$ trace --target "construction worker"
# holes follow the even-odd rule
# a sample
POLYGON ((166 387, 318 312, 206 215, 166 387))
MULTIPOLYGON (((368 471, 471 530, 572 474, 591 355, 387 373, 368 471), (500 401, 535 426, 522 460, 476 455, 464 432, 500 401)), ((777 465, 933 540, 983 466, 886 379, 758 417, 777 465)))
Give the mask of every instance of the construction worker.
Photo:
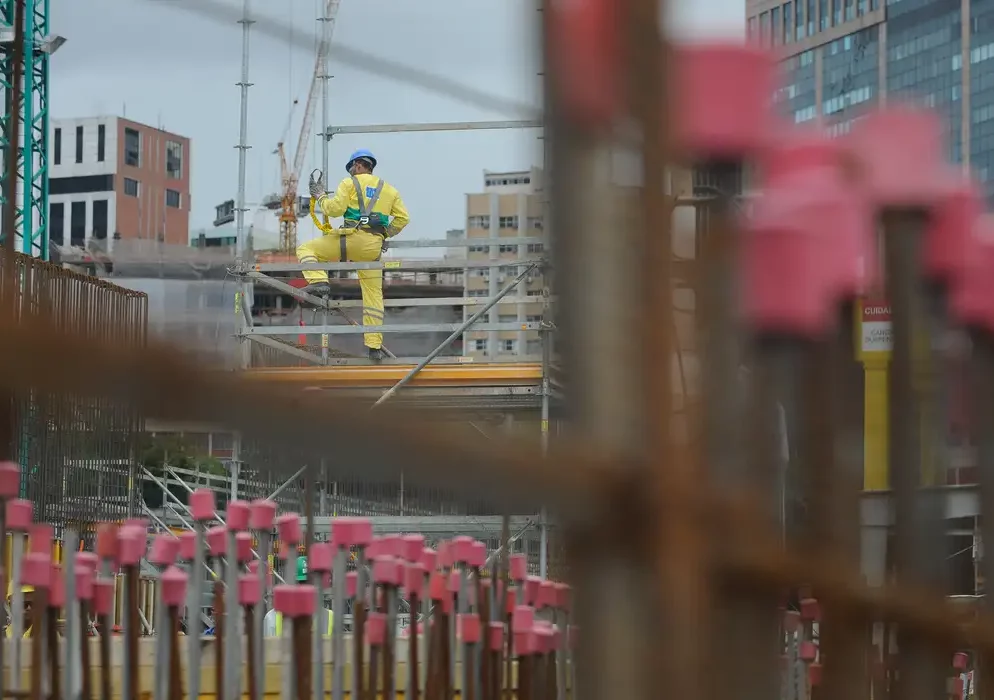
MULTIPOLYGON (((266 613, 264 617, 264 636, 269 637, 281 637, 283 633, 283 624, 282 615, 273 609, 266 613)), ((307 583, 308 571, 307 560, 305 556, 298 556, 296 563, 296 581, 299 583, 307 583)), ((333 613, 330 609, 325 609, 324 624, 324 637, 331 637, 333 628, 333 613)))
MULTIPOLYGON (((33 586, 26 585, 22 585, 21 590, 23 598, 23 606, 24 612, 23 617, 24 637, 30 637, 33 623, 33 606, 34 590, 33 586)), ((12 602, 12 582, 8 582, 7 596, 6 596, 8 610, 12 602)), ((8 617, 7 625, 5 629, 5 637, 10 638, 12 635, 12 620, 8 617)))
MULTIPOLYGON (((349 176, 341 180, 333 196, 326 192, 322 173, 317 177, 312 173, 309 188, 316 209, 329 218, 345 217, 339 230, 299 245, 296 252, 300 263, 329 262, 376 262, 388 247, 388 239, 398 235, 409 222, 409 216, 397 190, 372 172, 378 162, 369 150, 358 150, 351 155, 345 166, 349 176)), ((363 306, 363 326, 383 325, 384 313, 382 270, 358 270, 363 306)), ((306 271, 302 273, 309 284, 303 290, 321 297, 330 293, 327 271, 306 271)), ((383 359, 382 333, 366 333, 363 338, 370 359, 376 363, 383 359)))

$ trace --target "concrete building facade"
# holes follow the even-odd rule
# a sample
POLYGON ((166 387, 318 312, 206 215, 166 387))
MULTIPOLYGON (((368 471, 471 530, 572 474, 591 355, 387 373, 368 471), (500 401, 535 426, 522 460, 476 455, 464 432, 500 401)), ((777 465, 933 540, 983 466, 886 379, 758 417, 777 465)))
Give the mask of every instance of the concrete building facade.
POLYGON ((985 186, 989 200, 994 198, 991 179, 994 174, 994 0, 773 0, 746 0, 748 34, 756 41, 784 52, 784 81, 775 96, 784 113, 797 123, 820 120, 834 134, 846 133, 866 108, 897 97, 938 109, 946 118, 950 159, 972 169, 985 186))
POLYGON ((186 244, 189 234, 190 190, 190 140, 185 137, 119 117, 96 117, 52 120, 50 138, 50 241, 58 246, 97 247, 111 251, 115 240, 150 240, 186 244))
MULTIPOLYGON (((543 236, 543 214, 542 171, 534 167, 526 171, 504 172, 484 172, 484 192, 466 194, 466 238, 510 238, 543 236)), ((492 261, 502 265, 494 270, 495 276, 491 281, 491 271, 485 268, 467 269, 464 283, 465 295, 469 297, 490 297, 520 273, 514 260, 533 258, 545 251, 542 244, 472 245, 465 251, 469 262, 492 261)), ((540 355, 541 349, 538 331, 478 332, 466 333, 464 345, 464 355, 482 359, 496 360, 540 355)), ((490 315, 489 323, 532 322, 541 320, 542 308, 543 279, 541 273, 533 272, 508 296, 512 298, 533 298, 534 302, 520 303, 514 302, 498 304, 490 315)), ((479 307, 466 307, 467 318, 479 307)))

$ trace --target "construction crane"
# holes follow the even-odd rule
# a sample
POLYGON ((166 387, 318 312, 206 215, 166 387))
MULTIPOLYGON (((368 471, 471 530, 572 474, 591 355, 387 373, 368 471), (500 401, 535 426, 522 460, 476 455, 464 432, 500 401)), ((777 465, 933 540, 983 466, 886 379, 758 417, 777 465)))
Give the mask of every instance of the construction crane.
POLYGON ((306 153, 306 147, 312 125, 320 82, 326 77, 322 75, 323 60, 326 55, 340 4, 340 0, 327 0, 324 17, 331 23, 327 33, 327 41, 320 41, 318 50, 295 152, 292 163, 288 165, 284 141, 277 144, 277 152, 280 158, 282 195, 279 215, 280 229, 280 253, 294 254, 297 244, 297 222, 300 215, 307 215, 306 209, 303 213, 298 205, 297 189, 306 153))

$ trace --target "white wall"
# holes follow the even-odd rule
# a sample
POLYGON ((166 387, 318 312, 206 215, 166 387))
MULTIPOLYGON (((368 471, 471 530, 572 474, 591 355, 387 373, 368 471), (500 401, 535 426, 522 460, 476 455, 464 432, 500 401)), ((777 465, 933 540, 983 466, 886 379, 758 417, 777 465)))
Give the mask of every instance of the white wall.
POLYGON ((50 178, 56 178, 112 174, 116 172, 117 156, 117 117, 104 117, 95 117, 52 120, 50 124, 49 144, 50 148, 50 178), (83 126, 83 163, 76 164, 76 130, 78 126, 83 126), (105 146, 104 161, 98 161, 98 127, 101 123, 105 126, 105 146), (61 129, 61 157, 59 165, 55 165, 55 128, 61 129))

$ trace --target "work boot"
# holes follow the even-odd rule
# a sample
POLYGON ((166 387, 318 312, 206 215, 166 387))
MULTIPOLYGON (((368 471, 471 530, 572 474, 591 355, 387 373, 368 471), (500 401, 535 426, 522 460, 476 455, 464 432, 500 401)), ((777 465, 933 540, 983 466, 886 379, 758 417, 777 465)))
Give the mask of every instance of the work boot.
POLYGON ((330 294, 331 290, 329 282, 325 281, 321 281, 319 282, 311 283, 302 288, 302 291, 311 295, 322 297, 326 297, 330 294))
POLYGON ((382 362, 386 355, 382 348, 368 348, 368 359, 372 362, 377 364, 382 362))

